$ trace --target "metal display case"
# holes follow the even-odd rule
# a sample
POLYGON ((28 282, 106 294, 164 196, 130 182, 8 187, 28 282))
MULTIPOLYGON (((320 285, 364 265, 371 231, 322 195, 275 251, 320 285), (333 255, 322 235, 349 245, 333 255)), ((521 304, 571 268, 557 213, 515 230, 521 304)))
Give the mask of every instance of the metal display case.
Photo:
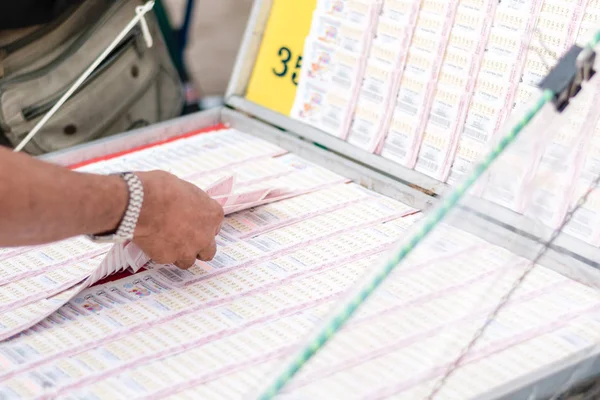
MULTIPOLYGON (((225 107, 197 113, 42 156, 46 160, 66 166, 174 137, 190 131, 223 123, 271 142, 310 161, 349 178, 365 187, 423 210, 429 209, 448 188, 446 184, 350 145, 344 141, 247 100, 245 94, 272 4, 272 0, 257 0, 254 4, 227 92, 225 107)), ((468 225, 461 225, 461 228, 526 258, 534 258, 532 244, 549 234, 549 228, 512 211, 477 198, 468 198, 460 211, 469 215, 468 225)), ((600 347, 573 356, 569 359, 522 377, 481 397, 487 399, 527 399, 551 397, 569 382, 584 382, 600 374, 600 347)), ((600 289, 600 249, 564 234, 550 248, 544 265, 572 278, 600 289)))

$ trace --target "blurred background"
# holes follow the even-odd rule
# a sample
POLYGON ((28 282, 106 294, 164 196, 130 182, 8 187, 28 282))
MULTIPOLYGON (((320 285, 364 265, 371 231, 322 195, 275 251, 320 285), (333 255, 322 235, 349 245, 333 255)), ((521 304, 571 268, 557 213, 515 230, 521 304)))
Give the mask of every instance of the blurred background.
MULTIPOLYGON (((192 5, 192 10, 190 14, 189 27, 182 60, 189 75, 190 82, 200 98, 204 108, 210 108, 213 104, 218 105, 224 95, 252 4, 252 0, 193 0, 192 5)), ((189 0, 162 0, 169 20, 174 29, 180 28, 184 23, 184 18, 189 0)))

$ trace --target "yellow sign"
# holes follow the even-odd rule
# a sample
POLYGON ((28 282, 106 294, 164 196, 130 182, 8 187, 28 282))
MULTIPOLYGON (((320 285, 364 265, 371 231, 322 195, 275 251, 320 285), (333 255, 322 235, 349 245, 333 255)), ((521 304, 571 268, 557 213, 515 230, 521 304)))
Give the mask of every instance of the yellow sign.
POLYGON ((273 4, 253 71, 249 83, 246 95, 248 100, 283 114, 289 115, 294 101, 302 62, 302 55, 305 39, 309 32, 317 0, 273 0, 273 4))

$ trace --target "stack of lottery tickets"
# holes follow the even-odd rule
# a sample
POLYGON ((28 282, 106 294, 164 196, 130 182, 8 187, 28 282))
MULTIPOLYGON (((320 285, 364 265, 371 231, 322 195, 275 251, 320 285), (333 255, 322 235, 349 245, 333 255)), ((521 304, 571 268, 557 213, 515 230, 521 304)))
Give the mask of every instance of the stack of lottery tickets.
MULTIPOLYGON (((292 116, 339 138, 359 148, 453 186, 465 179, 477 162, 483 158, 506 131, 503 127, 512 126, 541 94, 537 86, 566 51, 574 44, 585 46, 597 29, 600 18, 600 2, 561 0, 346 0, 342 1, 318 0, 309 35, 305 40, 304 62, 292 116)), ((591 180, 581 175, 594 156, 588 154, 596 131, 593 127, 596 113, 579 104, 574 115, 555 121, 570 133, 560 134, 549 143, 541 142, 527 154, 522 153, 505 160, 506 169, 477 184, 471 193, 519 213, 532 217, 553 228, 559 225, 569 209, 585 191, 591 180)), ((600 244, 599 234, 594 226, 575 228, 574 221, 568 229, 575 236, 595 245, 600 244)), ((587 86, 582 94, 589 104, 595 104, 597 84, 587 86)))
POLYGON ((344 1, 320 0, 314 13, 310 32, 305 41, 302 72, 291 116, 337 137, 346 138, 354 109, 356 104, 357 95, 364 72, 366 59, 373 36, 373 26, 381 7, 381 1, 363 0, 350 0, 344 1))
POLYGON ((411 1, 384 1, 383 6, 375 27, 375 36, 367 60, 367 64, 359 93, 356 107, 349 133, 348 142, 368 152, 374 152, 381 144, 390 122, 392 114, 390 105, 397 96, 400 82, 408 54, 408 48, 417 18, 418 12, 418 3, 411 1))
MULTIPOLYGON (((82 167, 79 171, 93 173, 108 173, 129 170, 139 171, 157 169, 163 169, 199 186, 223 206, 226 215, 314 191, 334 183, 344 182, 343 178, 313 166, 292 155, 285 155, 283 150, 253 137, 234 130, 224 130, 185 139, 82 167)), ((48 316, 82 290, 111 275, 128 269, 134 274, 151 260, 133 243, 113 245, 93 243, 83 236, 47 245, 30 247, 0 249, 0 341, 5 339, 30 327, 48 316)))
POLYGON ((560 0, 497 1, 489 0, 421 0, 345 1, 319 0, 305 44, 303 68, 292 116, 338 137, 368 152, 377 154, 442 181, 456 183, 489 148, 492 139, 513 109, 524 104, 536 94, 536 85, 569 46, 588 37, 595 17, 599 12, 597 3, 560 0))
MULTIPOLYGON (((84 172, 164 169, 200 186, 234 213, 226 216, 217 240, 220 248, 212 262, 198 262, 188 270, 152 262, 132 245, 112 248, 76 238, 44 246, 0 250, 0 335, 0 398, 112 399, 116 398, 237 399, 256 397, 262 384, 277 372, 349 289, 380 262, 380 258, 423 217, 418 210, 370 191, 265 142, 235 130, 226 129, 175 141, 83 167, 84 172), (89 287, 95 280, 124 267, 139 271, 132 276, 89 287)), ((530 261, 453 226, 441 225, 412 253, 361 310, 284 391, 283 398, 312 399, 326 394, 332 398, 425 398, 450 363, 530 261)), ((472 399, 579 354, 600 339, 599 300, 594 290, 541 266, 536 267, 463 365, 440 391, 439 399, 472 399)))

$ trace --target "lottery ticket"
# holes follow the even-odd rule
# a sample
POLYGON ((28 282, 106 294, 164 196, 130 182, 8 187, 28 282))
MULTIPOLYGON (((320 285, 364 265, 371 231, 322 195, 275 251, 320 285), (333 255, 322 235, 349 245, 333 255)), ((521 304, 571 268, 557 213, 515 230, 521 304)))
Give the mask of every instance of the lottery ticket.
POLYGON ((218 269, 235 267, 250 262, 256 262, 261 257, 265 257, 274 252, 286 251, 295 247, 336 233, 345 231, 351 228, 367 225, 413 213, 415 210, 404 205, 389 202, 382 199, 356 203, 324 215, 317 216, 311 219, 265 233, 243 242, 235 242, 222 248, 215 258, 207 264, 213 268, 218 269))
POLYGON ((504 5, 500 4, 497 10, 498 20, 494 19, 495 28, 497 32, 510 32, 515 35, 513 39, 515 44, 520 43, 515 63, 510 78, 511 85, 506 96, 504 110, 500 117, 500 122, 503 123, 511 114, 514 108, 514 101, 520 82, 535 85, 545 73, 545 64, 552 63, 562 54, 565 45, 569 40, 569 33, 571 18, 567 22, 541 12, 543 2, 514 2, 504 5), (510 17, 502 19, 506 14, 510 17), (537 62, 542 58, 542 63, 537 62), (546 41, 549 46, 544 45, 546 41), (564 33, 564 37, 559 36, 564 33), (546 57, 550 61, 545 61, 546 57), (514 14, 523 14, 518 16, 514 14))
POLYGON ((463 30, 454 29, 450 31, 450 36, 448 42, 448 46, 453 48, 462 50, 466 52, 476 52, 480 42, 480 38, 469 35, 463 30))
MULTIPOLYGON (((167 357, 177 357, 177 363, 174 359, 170 362, 174 364, 187 365, 193 359, 213 358, 214 362, 209 364, 202 363, 210 369, 198 369, 192 365, 198 366, 197 362, 189 364, 192 373, 184 373, 184 381, 190 383, 184 384, 177 380, 177 384, 159 379, 158 383, 148 384, 147 374, 157 373, 161 369, 150 366, 140 365, 132 367, 129 378, 139 380, 143 385, 145 393, 162 393, 162 391, 173 390, 174 386, 180 389, 194 387, 194 383, 203 386, 212 379, 227 379, 228 374, 217 374, 212 378, 208 378, 209 371, 225 371, 228 365, 240 365, 247 360, 256 360, 245 369, 255 371, 260 370, 254 363, 260 363, 281 355, 276 350, 289 349, 290 340, 297 341, 310 329, 314 326, 310 319, 311 312, 303 314, 283 317, 271 324, 253 328, 249 328, 242 333, 219 338, 213 343, 203 346, 203 351, 195 350, 196 346, 189 346, 185 353, 167 357), (225 353, 220 349, 228 349, 225 353), (252 343, 253 346, 243 345, 252 343)), ((329 351, 322 354, 325 359, 317 359, 313 367, 309 367, 308 373, 302 375, 298 384, 293 386, 294 392, 308 394, 306 387, 315 387, 318 383, 328 388, 335 386, 335 379, 323 381, 323 376, 335 376, 361 366, 365 368, 369 363, 367 359, 368 353, 364 350, 374 348, 379 349, 382 355, 401 348, 406 349, 410 344, 403 346, 394 331, 401 328, 398 321, 402 321, 403 335, 418 335, 419 330, 425 331, 445 322, 449 318, 453 318, 456 314, 451 313, 447 314, 441 312, 434 317, 423 320, 422 317, 440 305, 448 302, 449 298, 445 297, 424 306, 413 309, 399 308, 394 313, 380 319, 374 325, 362 324, 358 321, 350 326, 349 330, 340 334, 340 342, 355 341, 359 338, 366 340, 374 346, 355 347, 349 352, 343 352, 339 344, 333 344, 329 351), (380 329, 384 326, 393 327, 392 329, 380 329)), ((320 288, 327 285, 324 276, 317 279, 303 281, 318 293, 320 288)), ((548 297, 543 297, 520 311, 530 313, 535 311, 537 305, 548 301, 548 297)), ((98 382, 96 389, 104 382, 110 381, 112 366, 99 367, 105 371, 103 381, 98 382)), ((466 321, 462 329, 472 330, 480 320, 476 316, 474 320, 466 321)), ((125 347, 117 347, 115 343, 111 348, 123 357, 125 347)), ((430 347, 436 342, 425 339, 419 349, 430 347)), ((451 271, 464 272, 464 276, 470 276, 467 272, 458 267, 462 264, 455 262, 456 268, 451 271)), ((235 374, 235 382, 239 381, 243 382, 247 379, 235 374)), ((451 302, 453 308, 460 308, 459 302, 451 302)), ((443 311, 451 310, 450 305, 446 304, 447 308, 442 307, 443 311)), ((459 338, 468 339, 467 331, 459 338)), ((436 277, 436 271, 431 270, 431 276, 436 277)), ((369 391, 381 384, 380 380, 369 391)), ((435 351, 424 352, 433 356, 435 351)), ((472 262, 466 262, 465 266, 472 265, 472 262)), ((85 358, 77 357, 81 359, 89 359, 90 354, 85 358)), ((418 352, 408 352, 416 356, 418 352)), ((362 376, 370 376, 363 371, 362 376)), ((332 271, 331 278, 337 275, 332 271)), ((448 277, 456 276, 449 272, 448 277)), ((447 270, 440 267, 439 272, 447 270)), ((465 296, 463 301, 467 301, 469 297, 465 296)), ((499 337, 494 336, 494 340, 500 340, 499 337)), ((244 311, 238 308, 238 314, 244 311)), ((373 324, 373 319, 366 319, 373 324)), ((455 277, 457 282, 462 278, 455 277)), ((445 281, 440 277, 440 283, 445 281)), ((568 293, 560 291, 561 295, 568 293)), ((319 315, 315 309, 314 315, 319 315)), ((148 331, 149 336, 154 334, 148 331)), ((458 332, 453 331, 453 336, 458 332)), ((363 314, 363 318, 369 317, 363 314)), ((424 283, 426 278, 422 277, 424 283)), ((65 384, 61 383, 59 388, 65 384)), ((232 309, 232 305, 227 308, 232 309)))
POLYGON ((354 94, 364 73, 364 69, 365 61, 363 57, 351 52, 340 49, 334 53, 331 78, 331 85, 334 87, 354 94))
POLYGON ((364 59, 361 54, 345 50, 339 47, 324 47, 319 41, 308 38, 305 46, 309 55, 302 70, 302 79, 291 112, 291 116, 338 137, 346 137, 353 109, 364 70, 364 59))
MULTIPOLYGON (((465 122, 458 140, 457 152, 454 157, 454 163, 450 173, 449 182, 455 183, 461 179, 470 169, 474 162, 480 159, 488 149, 493 135, 499 127, 502 116, 503 109, 502 108, 503 104, 499 102, 491 102, 486 101, 485 97, 479 98, 476 93, 470 102, 465 122)), ((505 86, 501 85, 495 87, 505 88, 505 86)))
POLYGON ((519 56, 523 42, 523 36, 512 32, 499 29, 494 26, 493 25, 488 39, 487 50, 490 55, 500 57, 516 62, 516 60, 519 56))
POLYGON ((208 195, 212 197, 229 195, 233 192, 235 184, 235 176, 226 176, 216 181, 207 187, 205 191, 208 195))
MULTIPOLYGON (((411 169, 416 161, 419 147, 431 106, 431 100, 442 62, 443 54, 448 42, 451 29, 449 21, 453 20, 457 9, 458 1, 440 2, 431 0, 422 3, 417 20, 400 86, 396 107, 385 142, 381 146, 381 154, 385 157, 391 153, 385 150, 388 142, 405 142, 402 150, 405 154, 405 159, 400 162, 411 169), (399 138, 391 127, 398 125, 393 120, 406 117, 413 116, 419 122, 403 124, 403 129, 412 128, 414 130, 402 133, 399 138), (409 115, 401 116, 402 112, 409 115)), ((461 62, 458 57, 454 57, 450 65, 460 68, 461 62)))
POLYGON ((573 194, 574 184, 585 169, 586 154, 590 148, 590 142, 594 133, 598 118, 593 111, 593 104, 600 99, 597 82, 593 81, 580 93, 581 96, 573 100, 564 114, 561 125, 554 132, 550 131, 552 138, 542 158, 530 189, 526 188, 524 196, 529 197, 529 206, 525 211, 525 215, 532 216, 554 229, 562 223, 570 205, 573 194))
MULTIPOLYGON (((527 203, 527 192, 526 188, 530 187, 533 178, 552 138, 544 135, 536 135, 530 132, 520 137, 518 142, 499 157, 489 175, 482 196, 488 200, 494 202, 522 214, 527 203)), ((548 107, 538 113, 539 120, 551 131, 557 114, 554 108, 548 107)), ((519 110, 521 114, 513 113, 504 129, 514 125, 530 107, 527 107, 523 110, 519 110)))
MULTIPOLYGON (((180 175, 189 176, 192 182, 199 184, 229 212, 242 210, 255 206, 309 192, 327 185, 345 182, 344 178, 311 165, 296 157, 287 156, 267 161, 269 155, 281 154, 280 150, 267 144, 264 149, 260 149, 260 142, 238 131, 228 130, 209 134, 202 139, 194 138, 183 139, 169 143, 165 148, 151 148, 105 161, 98 169, 86 168, 88 172, 106 172, 117 166, 131 170, 153 158, 162 169, 169 169, 176 157, 187 154, 187 148, 196 149, 206 158, 215 161, 222 159, 221 170, 213 168, 207 173, 200 173, 194 169, 176 169, 180 175), (238 156, 243 160, 258 159, 254 166, 244 168, 235 158, 239 153, 235 145, 248 148, 247 154, 238 156), (226 175, 228 171, 241 172, 243 187, 237 188, 238 179, 233 175, 226 175), (286 187, 272 186, 274 182, 282 183, 286 187), (205 180, 210 177, 218 178, 210 183, 205 180)), ((96 244, 82 237, 42 246, 2 251, 0 282, 0 318, 5 321, 0 329, 0 337, 5 338, 38 322, 46 317, 50 306, 57 308, 71 299, 66 293, 72 294, 110 275, 129 269, 135 273, 151 260, 132 242, 113 246, 96 244), (32 312, 37 307, 40 311, 32 312)))
POLYGON ((384 105, 379 104, 366 100, 359 99, 356 109, 354 113, 354 118, 352 123, 347 141, 351 144, 366 151, 371 153, 375 151, 379 144, 383 135, 385 122, 387 118, 388 108, 384 105))
POLYGON ((477 8, 473 7, 467 2, 460 1, 453 21, 452 30, 456 30, 459 31, 461 36, 476 35, 480 34, 484 27, 486 20, 487 14, 495 11, 495 6, 489 1, 481 2, 477 8))
MULTIPOLYGON (((313 165, 293 155, 287 155, 280 159, 281 163, 289 165, 299 171, 294 174, 278 178, 255 185, 247 186, 247 190, 242 193, 236 193, 214 197, 224 208, 225 215, 246 210, 274 202, 290 198, 337 184, 345 182, 345 178, 313 165), (277 185, 286 188, 278 190, 277 185)), ((126 245, 116 245, 107 257, 121 257, 105 265, 113 265, 112 269, 98 272, 99 276, 94 276, 91 280, 96 281, 115 272, 117 268, 124 269, 129 265, 135 272, 145 265, 150 259, 141 252, 132 242, 126 245)), ((224 180, 228 189, 232 186, 233 178, 224 180)), ((219 188, 224 185, 219 182, 212 186, 219 188)), ((232 240, 226 237, 227 241, 232 240)))
POLYGON ((322 130, 334 136, 344 139, 347 135, 351 117, 352 108, 356 94, 332 88, 327 89, 315 85, 307 84, 299 89, 290 116, 322 130))
POLYGON ((322 116, 325 111, 325 105, 327 94, 327 90, 323 87, 309 83, 306 83, 299 88, 294 103, 291 113, 291 117, 313 126, 319 127, 322 116))
POLYGON ((360 97, 372 102, 384 108, 388 106, 385 102, 389 102, 390 94, 395 91, 394 89, 397 84, 400 71, 376 60, 370 59, 367 64, 364 78, 360 92, 360 97))
POLYGON ((481 80, 508 80, 512 76, 514 67, 514 60, 493 54, 483 56, 479 72, 481 80))
POLYGON ((236 193, 213 197, 221 206, 225 208, 230 207, 239 206, 246 203, 251 203, 260 201, 266 198, 272 190, 267 188, 265 189, 250 190, 240 193, 236 193))
MULTIPOLYGON (((282 279, 289 279, 304 274, 308 274, 338 265, 350 260, 357 260, 380 252, 386 249, 420 217, 417 213, 417 218, 411 217, 403 217, 369 227, 353 230, 297 249, 285 254, 271 258, 268 261, 245 266, 229 271, 225 274, 218 274, 207 265, 197 265, 186 271, 180 270, 172 266, 151 264, 147 267, 158 273, 158 280, 164 280, 168 285, 183 287, 185 291, 201 291, 207 281, 226 283, 225 287, 220 283, 218 292, 212 293, 204 293, 201 297, 207 301, 216 302, 231 294, 224 293, 226 288, 239 287, 239 291, 249 292, 263 285, 272 284, 282 279)), ((467 240, 456 240, 456 243, 438 247, 437 253, 445 252, 449 254, 462 251, 475 244, 467 240)), ((427 261, 427 253, 424 258, 420 263, 427 261)))
POLYGON ((406 116, 404 112, 399 112, 396 108, 393 113, 387 134, 380 153, 382 157, 389 159, 401 165, 411 168, 416 161, 417 143, 412 133, 418 128, 419 120, 415 117, 406 116))
MULTIPOLYGON (((593 131, 592 126, 596 123, 587 118, 595 118, 590 111, 590 104, 593 104, 596 94, 595 84, 591 83, 579 99, 573 101, 572 107, 564 116, 564 122, 553 126, 551 122, 555 115, 549 114, 544 121, 548 126, 547 130, 552 134, 537 139, 534 134, 522 138, 524 145, 516 146, 515 150, 529 149, 515 157, 521 158, 510 161, 520 170, 520 174, 513 170, 511 188, 508 184, 504 187, 512 200, 504 205, 518 212, 524 212, 551 227, 557 227, 565 216, 569 205, 569 199, 573 190, 573 183, 579 175, 589 136, 593 131)), ((486 191, 495 191, 488 182, 486 191)))
POLYGON ((496 6, 495 2, 486 1, 473 3, 467 2, 459 2, 439 73, 439 77, 434 90, 430 88, 432 95, 425 109, 424 133, 416 166, 417 170, 442 181, 447 179, 459 140, 460 134, 466 119, 468 106, 474 93, 478 93, 475 77, 480 74, 481 63, 496 6))
POLYGON ((370 198, 373 194, 354 184, 340 184, 312 193, 265 205, 256 209, 231 215, 226 217, 222 226, 222 231, 229 236, 240 238, 253 236, 266 231, 281 227, 308 217, 314 215, 333 210, 337 208, 356 201, 362 201, 370 198))
MULTIPOLYGON (((490 102, 486 100, 487 93, 479 93, 476 88, 475 95, 470 104, 462 135, 467 136, 480 141, 485 144, 489 143, 493 135, 499 127, 504 107, 503 102, 497 101, 490 102)), ((500 82, 489 86, 492 90, 495 88, 502 91, 499 93, 506 93, 506 86, 500 82)), ((490 92, 490 97, 496 98, 497 93, 490 92)))
POLYGON ((569 39, 569 23, 571 16, 569 15, 567 19, 560 19, 555 16, 540 15, 527 52, 525 61, 522 72, 523 76, 522 81, 532 86, 536 86, 547 74, 549 70, 556 62, 566 49, 567 43, 569 39))
POLYGON ((575 42, 580 45, 585 45, 595 33, 600 22, 600 6, 598 2, 593 0, 587 2, 585 9, 580 11, 578 16, 581 20, 577 21, 579 26, 575 26, 576 29, 575 42))
POLYGON ((336 49, 334 45, 325 44, 320 41, 316 40, 307 39, 305 43, 304 50, 303 64, 301 81, 308 79, 314 82, 318 82, 324 84, 330 82, 332 73, 334 53, 336 53, 336 49))
POLYGON ((347 179, 327 169, 311 163, 300 157, 294 154, 288 154, 277 158, 278 162, 282 165, 293 170, 292 173, 270 179, 248 186, 248 188, 285 188, 296 193, 305 193, 333 185, 338 183, 347 182, 347 179))
MULTIPOLYGON (((0 350, 0 360, 6 368, 3 378, 2 392, 17 396, 35 396, 93 395, 103 399, 122 394, 157 396, 186 393, 234 393, 238 390, 249 390, 255 381, 278 365, 327 312, 333 303, 375 260, 373 256, 344 263, 343 257, 375 245, 386 236, 392 239, 407 226, 401 223, 391 227, 392 222, 361 231, 348 231, 344 240, 333 237, 327 242, 317 242, 314 255, 306 251, 279 257, 265 268, 247 268, 177 288, 156 280, 154 271, 86 290, 61 311, 62 320, 57 316, 24 335, 7 342, 0 350), (325 257, 330 267, 312 263, 325 257), (53 338, 50 346, 41 337, 53 338), (223 385, 229 379, 234 385, 223 385)), ((385 296, 376 296, 373 301, 299 377, 290 388, 294 394, 306 395, 327 389, 329 393, 349 394, 354 389, 368 394, 385 389, 397 381, 381 378, 382 374, 370 360, 376 359, 396 365, 409 361, 417 371, 434 367, 425 361, 434 359, 450 337, 466 341, 495 303, 493 297, 502 295, 524 266, 518 257, 450 227, 439 236, 457 238, 455 253, 434 264, 426 260, 442 256, 438 247, 424 248, 403 273, 385 283, 385 296), (465 312, 473 302, 486 297, 472 312, 465 312), (364 377, 380 376, 367 385, 364 377), (359 341, 366 346, 345 346, 359 341), (350 383, 359 377, 359 387, 350 383)), ((565 310, 575 313, 597 304, 593 292, 570 287, 561 276, 541 267, 535 269, 527 283, 511 303, 510 311, 518 314, 518 320, 507 316, 499 322, 506 329, 494 330, 485 344, 498 345, 551 322, 565 310), (529 322, 526 326, 514 324, 523 318, 529 322), (568 306, 557 298, 571 298, 568 306), (538 313, 543 304, 545 313, 538 313)), ((414 381, 416 388, 427 379, 414 381)), ((451 349, 460 349, 460 341, 451 349)))
POLYGON ((370 50, 369 59, 377 63, 384 64, 394 72, 386 72, 392 75, 392 79, 388 87, 387 98, 383 99, 385 111, 381 118, 379 133, 374 141, 375 146, 366 146, 371 150, 379 152, 391 118, 390 108, 397 97, 401 75, 407 59, 409 45, 413 39, 419 8, 417 2, 402 0, 384 1, 382 12, 378 20, 376 35, 370 50))
POLYGON ((53 311, 48 311, 49 307, 59 308, 70 300, 75 295, 83 289, 106 277, 129 268, 135 273, 149 260, 132 242, 125 245, 114 245, 107 253, 61 267, 30 278, 20 279, 1 286, 0 313, 0 318, 8 323, 0 323, 0 341, 18 332, 30 327, 47 317, 53 311))
POLYGON ((527 5, 519 9, 508 6, 504 6, 503 4, 497 8, 494 20, 494 27, 501 29, 514 34, 522 34, 527 28, 529 21, 530 15, 524 14, 521 9, 527 9, 527 5))
POLYGON ((398 68, 405 53, 406 42, 409 37, 409 29, 411 28, 404 25, 395 20, 381 16, 378 21, 376 33, 372 45, 369 57, 387 64, 392 67, 398 68))
POLYGON ((374 152, 381 142, 391 116, 390 114, 391 102, 398 90, 400 71, 392 68, 387 64, 374 59, 370 59, 367 65, 365 74, 354 115, 353 121, 349 132, 348 142, 368 152, 374 152))
POLYGON ((419 135, 421 124, 421 116, 425 107, 425 102, 429 86, 429 81, 434 63, 434 57, 426 53, 410 48, 405 69, 400 80, 398 94, 385 140, 381 147, 381 155, 409 168, 413 167, 416 160, 416 153, 420 139, 419 135))
POLYGON ((47 245, 35 247, 28 251, 8 258, 0 262, 0 285, 14 282, 18 280, 40 275, 97 256, 105 254, 110 249, 110 245, 94 243, 84 237, 78 237, 73 239, 62 241, 47 245))
POLYGON ((471 170, 475 163, 480 160, 488 149, 488 146, 480 141, 472 139, 471 137, 465 136, 460 138, 449 176, 447 180, 447 183, 453 186, 459 183, 471 170))
POLYGON ((526 83, 522 82, 518 85, 516 94, 514 100, 514 104, 513 110, 520 109, 533 100, 535 96, 539 95, 539 90, 526 83))
POLYGON ((396 105, 393 111, 387 134, 380 153, 384 158, 388 158, 409 168, 413 167, 415 162, 420 141, 419 132, 421 132, 421 114, 425 105, 424 103, 429 82, 413 78, 410 73, 404 72, 400 84, 400 88, 396 105))
MULTIPOLYGON (((595 246, 600 246, 600 229, 598 229, 598 221, 600 221, 600 192, 596 189, 589 195, 585 205, 575 212, 572 218, 564 229, 565 232, 571 235, 595 246)), ((589 190, 590 184, 582 181, 578 181, 572 193, 572 204, 589 190)))
MULTIPOLYGON (((458 7, 441 68, 439 78, 430 105, 430 109, 425 128, 425 132, 416 169, 441 181, 447 180, 460 140, 461 134, 468 117, 467 113, 474 94, 478 92, 476 77, 492 72, 497 73, 498 65, 484 65, 486 55, 490 54, 483 51, 487 44, 493 18, 497 3, 488 1, 481 2, 460 2, 458 7), (490 70, 491 66, 497 67, 490 70)), ((505 58, 497 58, 507 63, 505 58)))
POLYGON ((372 38, 372 32, 359 24, 350 21, 344 20, 321 13, 320 10, 316 10, 313 16, 311 28, 309 36, 325 44, 341 48, 361 55, 368 47, 372 38))
POLYGON ((407 18, 411 15, 418 12, 419 4, 411 0, 387 0, 383 2, 381 13, 380 17, 388 18, 397 22, 402 23, 406 22, 407 18))
POLYGON ((157 147, 152 147, 105 161, 102 165, 103 170, 94 170, 95 164, 84 167, 80 170, 87 172, 98 172, 105 173, 120 172, 124 170, 133 170, 142 171, 156 169, 162 169, 187 180, 191 180, 227 168, 253 160, 284 154, 286 151, 265 141, 233 129, 224 129, 177 140, 157 147))
POLYGON ((364 58, 360 53, 356 53, 336 47, 327 46, 316 40, 309 37, 306 41, 305 46, 305 58, 301 81, 306 81, 328 87, 331 85, 336 85, 345 90, 353 90, 358 78, 363 72, 364 62, 364 58))
POLYGON ((440 180, 444 180, 450 168, 449 161, 449 153, 454 145, 456 138, 449 130, 437 127, 432 124, 428 124, 424 133, 415 167, 416 170, 434 178, 440 180))
MULTIPOLYGON (((425 98, 425 93, 423 91, 427 88, 428 82, 422 75, 417 73, 413 74, 412 72, 413 68, 411 68, 404 71, 401 81, 396 105, 396 109, 410 116, 417 116, 422 109, 425 98)), ((419 65, 423 65, 423 68, 427 68, 433 60, 421 59, 419 65)), ((413 61, 412 60, 411 54, 409 54, 409 62, 413 61)))
MULTIPOLYGON (((565 232, 596 246, 600 246, 600 231, 598 223, 600 219, 600 191, 596 189, 590 193, 587 201, 578 211, 574 213, 573 217, 565 228, 565 232)), ((578 199, 588 191, 593 181, 600 173, 600 135, 598 123, 591 132, 591 137, 588 143, 587 149, 580 175, 575 184, 569 204, 572 208, 578 199)))
POLYGON ((317 2, 317 10, 325 15, 337 18, 343 21, 346 21, 357 24, 364 27, 370 26, 373 22, 373 20, 380 10, 382 1, 354 0, 321 0, 317 2))
POLYGON ((465 105, 466 99, 464 93, 461 89, 460 84, 464 82, 465 86, 461 87, 464 89, 466 85, 466 79, 458 81, 451 80, 457 84, 445 84, 451 79, 446 79, 446 76, 441 75, 432 103, 428 121, 427 123, 435 125, 443 129, 448 130, 455 125, 455 121, 460 118, 462 109, 465 105))
POLYGON ((99 261, 84 260, 78 263, 40 275, 8 283, 0 287, 0 313, 4 313, 12 309, 26 305, 55 295, 82 281, 86 278, 98 267, 99 261))

